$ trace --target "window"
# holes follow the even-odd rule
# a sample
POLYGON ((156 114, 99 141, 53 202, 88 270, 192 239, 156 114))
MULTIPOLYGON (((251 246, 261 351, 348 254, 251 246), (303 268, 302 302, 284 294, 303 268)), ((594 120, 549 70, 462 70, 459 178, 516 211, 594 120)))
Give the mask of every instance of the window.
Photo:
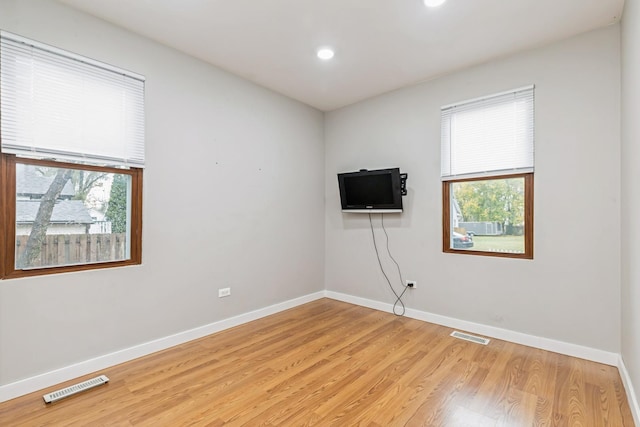
POLYGON ((0 129, 1 143, 0 176, 0 212, 3 259, 0 269, 1 277, 6 278, 136 264, 141 263, 142 190, 142 172, 144 165, 144 77, 2 31, 0 35, 0 129))
POLYGON ((533 259, 533 182, 534 160, 534 88, 532 86, 447 106, 442 108, 442 142, 443 252, 533 259))

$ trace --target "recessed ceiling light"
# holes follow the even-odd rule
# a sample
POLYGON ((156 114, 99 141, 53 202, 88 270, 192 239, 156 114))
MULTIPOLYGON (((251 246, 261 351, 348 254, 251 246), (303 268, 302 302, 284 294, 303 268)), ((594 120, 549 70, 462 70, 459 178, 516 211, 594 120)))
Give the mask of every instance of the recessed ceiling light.
POLYGON ((441 5, 447 0, 423 0, 425 6, 430 7, 436 7, 441 5))
POLYGON ((334 57, 334 51, 330 48, 324 47, 326 48, 322 48, 318 49, 317 54, 318 58, 322 59, 323 60, 328 60, 334 57))

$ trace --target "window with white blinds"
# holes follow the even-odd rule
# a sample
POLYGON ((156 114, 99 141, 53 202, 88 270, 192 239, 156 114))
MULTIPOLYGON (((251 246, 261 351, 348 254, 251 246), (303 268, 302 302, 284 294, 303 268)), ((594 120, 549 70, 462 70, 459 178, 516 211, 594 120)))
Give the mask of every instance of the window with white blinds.
POLYGON ((441 156, 441 175, 443 180, 488 176, 528 173, 534 171, 534 85, 498 94, 442 107, 441 132, 442 141, 441 156))
POLYGON ((2 141, 1 152, 34 158, 43 158, 100 165, 144 167, 144 77, 127 71, 3 31, 0 35, 0 133, 2 141))

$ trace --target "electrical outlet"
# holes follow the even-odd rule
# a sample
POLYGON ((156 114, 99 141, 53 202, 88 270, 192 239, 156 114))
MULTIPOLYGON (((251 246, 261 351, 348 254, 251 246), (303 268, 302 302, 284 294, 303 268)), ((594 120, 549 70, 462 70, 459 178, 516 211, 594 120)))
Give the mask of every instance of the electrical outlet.
POLYGON ((415 289, 417 286, 417 281, 411 280, 406 280, 406 282, 405 286, 410 288, 415 289))
POLYGON ((220 298, 232 295, 231 294, 231 292, 230 288, 223 288, 218 290, 218 294, 219 298, 220 298))

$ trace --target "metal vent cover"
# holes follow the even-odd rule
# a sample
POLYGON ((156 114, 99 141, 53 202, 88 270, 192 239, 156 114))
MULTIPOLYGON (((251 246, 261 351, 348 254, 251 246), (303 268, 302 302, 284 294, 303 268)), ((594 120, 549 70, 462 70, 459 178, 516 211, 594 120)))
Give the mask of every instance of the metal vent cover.
POLYGON ((489 339, 472 335, 457 331, 453 331, 450 335, 450 336, 468 341, 484 345, 487 345, 490 341, 489 339))
POLYGON ((43 398, 46 403, 52 403, 70 396, 81 392, 104 384, 110 380, 104 375, 101 376, 93 378, 77 384, 43 395, 43 398))

